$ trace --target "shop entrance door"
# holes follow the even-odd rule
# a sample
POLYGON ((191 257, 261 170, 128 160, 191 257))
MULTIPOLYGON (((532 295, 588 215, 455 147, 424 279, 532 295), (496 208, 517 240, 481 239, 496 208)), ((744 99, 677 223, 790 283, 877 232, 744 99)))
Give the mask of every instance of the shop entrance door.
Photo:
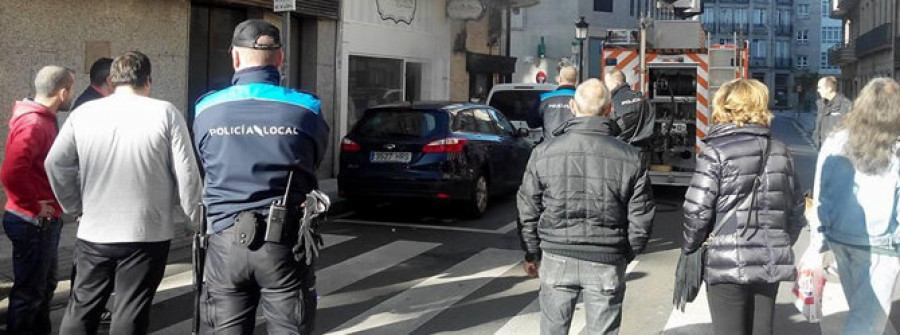
POLYGON ((231 57, 229 52, 234 28, 238 24, 248 18, 246 10, 198 5, 192 5, 190 28, 188 95, 188 122, 192 125, 196 100, 202 95, 214 90, 220 90, 231 85, 231 80, 234 72, 231 57))

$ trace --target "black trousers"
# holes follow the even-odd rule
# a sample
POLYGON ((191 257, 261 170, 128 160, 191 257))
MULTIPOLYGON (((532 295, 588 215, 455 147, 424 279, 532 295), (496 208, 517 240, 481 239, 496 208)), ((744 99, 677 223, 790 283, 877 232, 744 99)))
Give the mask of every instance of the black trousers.
POLYGON ((103 244, 90 242, 79 239, 76 243, 75 263, 72 278, 72 287, 68 305, 61 325, 60 334, 96 334, 102 313, 111 293, 115 290, 116 295, 109 334, 148 334, 149 315, 154 295, 163 277, 169 249, 170 241, 146 243, 117 243, 103 244))
POLYGON ((203 333, 222 335, 254 333, 257 306, 261 305, 262 311, 267 323, 267 334, 312 334, 315 319, 316 299, 314 266, 295 261, 292 249, 296 242, 275 243, 265 242, 255 251, 235 243, 233 227, 209 237, 204 276, 203 333))
POLYGON ((778 288, 778 283, 770 284, 720 284, 708 285, 708 302, 713 324, 714 334, 744 335, 769 335, 773 333, 773 315, 778 288))

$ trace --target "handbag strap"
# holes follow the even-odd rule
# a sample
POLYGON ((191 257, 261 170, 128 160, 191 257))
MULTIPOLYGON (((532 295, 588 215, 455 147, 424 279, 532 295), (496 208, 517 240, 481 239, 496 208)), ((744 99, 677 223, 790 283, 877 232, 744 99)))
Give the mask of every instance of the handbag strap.
MULTIPOLYGON (((707 239, 707 242, 717 235, 718 233, 731 218, 735 215, 739 208, 744 207, 749 202, 755 199, 758 186, 761 184, 762 176, 765 170, 770 152, 770 139, 766 136, 766 143, 760 166, 754 179, 753 186, 750 194, 742 200, 742 202, 735 206, 732 211, 729 211, 723 218, 718 225, 715 225, 713 230, 707 239)), ((748 215, 747 223, 749 224, 750 216, 748 215)), ((747 210, 753 210, 751 208, 747 210)))

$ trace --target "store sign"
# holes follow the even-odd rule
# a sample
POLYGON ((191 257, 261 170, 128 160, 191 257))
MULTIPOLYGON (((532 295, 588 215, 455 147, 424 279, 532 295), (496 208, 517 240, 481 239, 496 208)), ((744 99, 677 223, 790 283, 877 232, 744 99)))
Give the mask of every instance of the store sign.
POLYGON ((378 12, 382 20, 390 20, 396 23, 403 22, 410 25, 415 16, 417 0, 376 0, 378 12))
POLYGON ((297 11, 297 0, 274 0, 273 7, 274 12, 297 11))
POLYGON ((481 0, 448 0, 446 11, 449 18, 459 20, 480 20, 485 11, 485 7, 481 0))

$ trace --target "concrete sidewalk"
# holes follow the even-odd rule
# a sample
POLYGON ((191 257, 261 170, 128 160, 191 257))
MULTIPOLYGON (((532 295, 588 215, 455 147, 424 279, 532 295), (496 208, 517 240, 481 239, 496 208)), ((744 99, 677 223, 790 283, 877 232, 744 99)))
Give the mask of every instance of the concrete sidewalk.
MULTIPOLYGON (((72 218, 65 218, 60 240, 58 277, 60 281, 52 303, 53 308, 58 308, 65 305, 70 287, 70 275, 73 262, 74 250, 78 225, 72 218)), ((8 297, 13 281, 12 243, 5 235, 5 230, 0 237, 0 324, 4 323, 6 311, 8 307, 8 297)), ((337 179, 325 179, 319 181, 321 191, 325 192, 331 199, 332 205, 328 215, 335 215, 349 211, 348 201, 338 196, 337 179)), ((169 259, 170 264, 178 260, 180 255, 191 251, 192 237, 185 229, 180 232, 176 232, 176 236, 172 241, 170 248, 169 259)), ((181 272, 167 269, 166 276, 176 275, 181 272)))

